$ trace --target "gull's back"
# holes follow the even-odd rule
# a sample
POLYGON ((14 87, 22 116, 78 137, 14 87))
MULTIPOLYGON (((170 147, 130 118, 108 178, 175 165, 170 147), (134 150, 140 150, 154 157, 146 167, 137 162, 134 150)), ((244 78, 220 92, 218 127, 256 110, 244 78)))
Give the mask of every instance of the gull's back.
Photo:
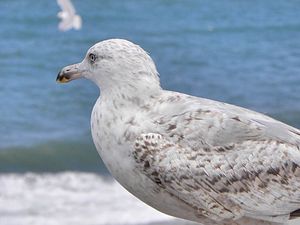
POLYGON ((172 92, 164 91, 160 97, 155 99, 148 117, 152 118, 155 128, 150 135, 145 134, 138 138, 137 144, 154 143, 159 146, 155 152, 152 147, 146 150, 142 150, 143 158, 140 152, 136 152, 137 163, 141 164, 140 168, 149 178, 158 183, 166 190, 183 201, 200 210, 203 214, 216 220, 236 219, 246 217, 284 223, 290 218, 290 212, 294 216, 299 215, 293 212, 300 208, 300 131, 290 126, 259 113, 232 105, 172 92))

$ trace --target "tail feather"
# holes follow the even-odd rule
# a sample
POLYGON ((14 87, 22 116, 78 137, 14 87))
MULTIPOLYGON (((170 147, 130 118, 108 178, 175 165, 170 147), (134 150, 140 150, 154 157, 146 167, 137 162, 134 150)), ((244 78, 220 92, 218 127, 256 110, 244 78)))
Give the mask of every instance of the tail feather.
POLYGON ((294 212, 290 213, 290 219, 296 219, 300 217, 300 209, 296 210, 294 212))

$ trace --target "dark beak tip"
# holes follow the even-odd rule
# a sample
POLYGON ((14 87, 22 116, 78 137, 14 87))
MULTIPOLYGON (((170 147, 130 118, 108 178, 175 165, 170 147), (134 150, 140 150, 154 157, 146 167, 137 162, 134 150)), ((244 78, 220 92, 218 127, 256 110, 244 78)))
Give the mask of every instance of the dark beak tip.
POLYGON ((66 83, 70 81, 71 80, 69 75, 65 73, 59 72, 56 78, 56 82, 59 83, 66 83))
POLYGON ((57 76, 56 78, 56 82, 60 83, 64 83, 61 81, 63 81, 65 76, 64 75, 62 72, 63 71, 60 71, 57 76))
POLYGON ((60 74, 62 73, 59 72, 56 78, 56 81, 59 81, 60 79, 60 74))
POLYGON ((72 80, 74 80, 80 78, 82 73, 83 72, 79 71, 77 64, 73 64, 65 67, 59 71, 56 78, 56 82, 61 83, 66 83, 72 80))

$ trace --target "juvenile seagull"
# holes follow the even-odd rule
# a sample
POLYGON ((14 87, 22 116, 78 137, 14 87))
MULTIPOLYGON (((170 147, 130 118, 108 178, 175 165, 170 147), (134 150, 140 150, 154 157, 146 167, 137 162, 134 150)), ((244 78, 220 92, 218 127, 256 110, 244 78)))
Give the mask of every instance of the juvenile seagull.
POLYGON ((92 80, 101 90, 101 95, 96 102, 91 115, 91 127, 93 139, 100 156, 113 176, 131 193, 149 205, 166 214, 205 224, 231 225, 236 224, 285 224, 289 219, 299 216, 300 200, 300 131, 262 114, 233 105, 164 90, 160 86, 159 76, 154 63, 148 54, 139 46, 123 39, 110 39, 98 43, 90 48, 82 62, 64 67, 57 76, 57 81, 63 83, 82 77, 92 80))
POLYGON ((76 12, 71 0, 57 0, 57 2, 60 7, 62 11, 60 11, 57 15, 61 20, 58 27, 60 31, 66 31, 74 28, 74 29, 78 30, 80 29, 82 24, 82 20, 80 16, 76 14, 76 12))

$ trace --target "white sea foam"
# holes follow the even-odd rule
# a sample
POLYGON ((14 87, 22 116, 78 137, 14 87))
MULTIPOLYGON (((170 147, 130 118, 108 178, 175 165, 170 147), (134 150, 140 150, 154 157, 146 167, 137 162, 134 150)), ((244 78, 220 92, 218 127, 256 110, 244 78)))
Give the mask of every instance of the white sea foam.
POLYGON ((112 179, 105 178, 91 173, 66 172, 54 174, 36 174, 32 173, 22 174, 4 174, 0 175, 0 224, 11 225, 35 225, 39 224, 48 225, 65 225, 70 224, 75 225, 79 224, 92 225, 106 225, 143 224, 161 221, 168 221, 173 218, 160 213, 138 200, 112 179))
MULTIPOLYGON (((115 181, 110 178, 106 178, 92 173, 74 172, 65 172, 53 174, 38 174, 34 173, 18 174, 0 174, 0 225, 103 225, 139 225, 143 224, 160 225, 191 225, 196 223, 191 223, 170 217, 155 210, 143 203, 129 193, 115 181)), ((289 225, 297 225, 300 221, 297 220, 289 225)))

